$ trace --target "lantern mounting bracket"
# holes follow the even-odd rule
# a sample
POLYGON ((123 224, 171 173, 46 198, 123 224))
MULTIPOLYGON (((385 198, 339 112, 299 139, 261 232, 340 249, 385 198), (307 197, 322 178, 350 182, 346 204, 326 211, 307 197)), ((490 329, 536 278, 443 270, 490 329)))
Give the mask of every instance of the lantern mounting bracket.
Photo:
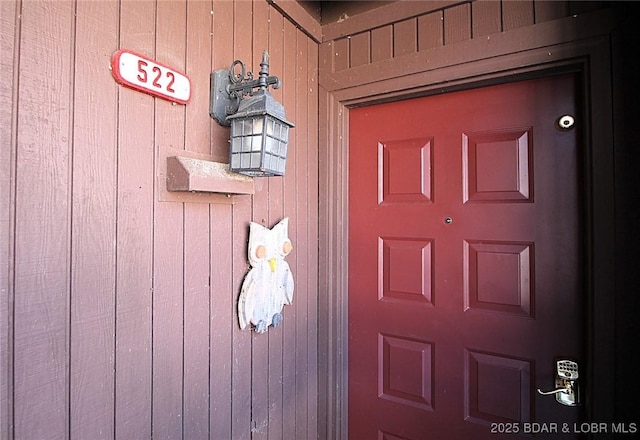
POLYGON ((227 117, 237 112, 241 101, 247 95, 253 96, 255 89, 266 91, 270 85, 275 89, 280 88, 280 81, 278 77, 269 75, 268 52, 264 51, 260 65, 261 68, 257 79, 253 79, 253 72, 246 72, 245 64, 239 60, 234 60, 228 70, 219 70, 211 73, 211 87, 210 116, 216 120, 219 124, 227 126, 231 124, 227 117))

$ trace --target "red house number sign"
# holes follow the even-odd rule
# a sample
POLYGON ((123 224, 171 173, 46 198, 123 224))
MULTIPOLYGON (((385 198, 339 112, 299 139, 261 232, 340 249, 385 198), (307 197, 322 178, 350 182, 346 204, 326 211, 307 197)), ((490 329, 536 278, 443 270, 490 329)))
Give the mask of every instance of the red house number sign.
POLYGON ((121 49, 113 54, 111 61, 112 75, 118 83, 142 92, 174 102, 182 104, 188 103, 191 92, 190 79, 182 73, 127 49, 121 49))

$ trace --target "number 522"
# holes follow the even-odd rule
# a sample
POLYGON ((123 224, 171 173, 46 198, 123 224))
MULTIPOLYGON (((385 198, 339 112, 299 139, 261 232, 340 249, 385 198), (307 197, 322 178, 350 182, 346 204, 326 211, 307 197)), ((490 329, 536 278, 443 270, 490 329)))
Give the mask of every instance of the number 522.
MULTIPOLYGON (((140 72, 137 77, 140 82, 147 83, 148 81, 148 72, 147 74, 148 63, 143 60, 138 60, 138 71, 140 72)), ((151 70, 153 78, 152 85, 159 88, 163 87, 159 80, 162 78, 162 69, 158 66, 154 65, 151 70)), ((169 79, 169 81, 165 88, 166 92, 175 93, 175 91, 172 87, 175 81, 175 74, 170 71, 166 71, 164 76, 169 79)))
POLYGON ((186 104, 190 100, 191 86, 189 78, 180 72, 128 49, 121 49, 114 53, 111 60, 111 66, 112 74, 116 82, 133 89, 158 97, 181 104, 186 104))

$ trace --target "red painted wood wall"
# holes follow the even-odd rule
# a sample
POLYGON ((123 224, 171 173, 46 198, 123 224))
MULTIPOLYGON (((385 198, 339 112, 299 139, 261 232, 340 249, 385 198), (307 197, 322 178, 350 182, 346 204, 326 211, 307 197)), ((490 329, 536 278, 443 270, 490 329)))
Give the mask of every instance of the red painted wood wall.
POLYGON ((2 77, 0 83, 2 140, 1 175, 2 268, 0 437, 19 439, 181 439, 316 438, 317 391, 316 361, 317 247, 317 44, 266 1, 130 1, 2 0, 2 77), (280 77, 283 87, 272 92, 285 106, 288 119, 294 120, 286 178, 256 179, 254 196, 185 196, 165 194, 164 168, 167 151, 202 153, 227 163, 229 129, 218 126, 208 115, 210 71, 228 68, 234 59, 242 59, 256 74, 263 49, 269 49, 271 73, 280 77), (296 248, 288 259, 296 281, 295 303, 285 309, 283 326, 261 335, 238 329, 236 303, 241 282, 248 268, 246 250, 250 220, 271 226, 285 216, 290 217, 290 235, 296 248), (184 107, 116 85, 109 69, 111 55, 120 48, 131 49, 186 73, 192 81, 192 101, 184 107))

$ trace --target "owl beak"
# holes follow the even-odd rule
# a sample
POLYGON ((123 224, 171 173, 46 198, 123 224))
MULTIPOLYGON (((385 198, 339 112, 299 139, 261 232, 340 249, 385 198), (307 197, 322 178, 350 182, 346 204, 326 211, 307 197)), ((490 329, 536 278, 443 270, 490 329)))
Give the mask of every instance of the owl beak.
POLYGON ((275 272, 277 267, 277 262, 276 258, 272 258, 268 260, 269 265, 272 272, 275 272))

